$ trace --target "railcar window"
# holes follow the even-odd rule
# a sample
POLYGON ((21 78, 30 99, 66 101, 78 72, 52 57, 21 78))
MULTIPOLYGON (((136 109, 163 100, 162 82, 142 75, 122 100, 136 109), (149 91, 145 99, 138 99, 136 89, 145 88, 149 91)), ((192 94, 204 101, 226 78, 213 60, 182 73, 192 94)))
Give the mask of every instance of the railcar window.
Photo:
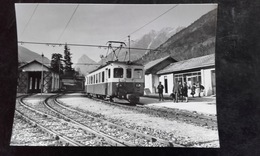
POLYGON ((98 83, 98 74, 96 74, 96 83, 98 83))
POLYGON ((99 73, 99 82, 101 82, 101 73, 99 73))
POLYGON ((114 78, 123 78, 123 68, 114 68, 114 78))
POLYGON ((105 75, 103 70, 102 75, 102 81, 103 83, 105 79, 105 75))
POLYGON ((134 69, 134 78, 141 79, 143 78, 143 70, 141 69, 134 69))
POLYGON ((108 78, 110 78, 110 76, 111 70, 109 68, 108 73, 108 78))
POLYGON ((127 69, 126 72, 126 76, 127 78, 131 78, 132 77, 132 73, 131 69, 127 69))

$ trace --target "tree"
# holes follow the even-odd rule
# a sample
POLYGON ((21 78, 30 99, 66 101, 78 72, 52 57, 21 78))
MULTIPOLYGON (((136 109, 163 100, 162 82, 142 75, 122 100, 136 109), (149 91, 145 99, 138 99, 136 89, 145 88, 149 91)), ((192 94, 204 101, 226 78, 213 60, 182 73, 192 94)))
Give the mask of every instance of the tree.
POLYGON ((51 66, 52 70, 60 74, 63 74, 63 69, 64 69, 62 64, 61 61, 62 55, 58 53, 53 53, 52 55, 51 66))
POLYGON ((70 50, 67 45, 68 44, 65 44, 64 51, 64 57, 65 67, 64 68, 66 73, 69 73, 73 71, 72 67, 71 67, 73 63, 71 61, 71 57, 72 53, 71 55, 70 50))

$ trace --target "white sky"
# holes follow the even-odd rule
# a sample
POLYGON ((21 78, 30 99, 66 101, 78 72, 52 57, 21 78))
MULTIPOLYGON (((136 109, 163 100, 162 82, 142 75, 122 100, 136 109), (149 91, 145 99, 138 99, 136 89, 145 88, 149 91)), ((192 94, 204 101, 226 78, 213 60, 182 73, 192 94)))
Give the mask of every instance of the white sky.
MULTIPOLYGON (((115 40, 116 41, 127 41, 127 36, 131 33, 143 26, 177 4, 147 4, 139 5, 126 4, 122 5, 108 4, 80 4, 73 17, 61 38, 58 41, 58 39, 65 27, 78 4, 52 4, 40 3, 35 11, 37 3, 18 3, 15 5, 16 11, 18 39, 20 41, 58 43, 88 44, 99 45, 106 45, 107 41, 115 40), (29 23, 28 22, 31 16, 32 17, 29 23)), ((163 28, 168 27, 176 28, 180 26, 188 26, 203 15, 217 7, 217 4, 196 4, 186 5, 179 4, 179 5, 153 22, 148 25, 137 32, 131 35, 131 40, 139 39, 141 36, 153 30, 159 31, 163 28)), ((84 53, 96 62, 100 60, 100 55, 106 55, 107 50, 98 48, 88 47, 79 47, 71 46, 72 62, 75 63, 84 53)), ((59 47, 59 46, 54 47, 45 45, 39 45, 23 44, 22 46, 40 54, 42 53, 51 60, 52 53, 59 53, 64 54, 64 46, 59 47)))

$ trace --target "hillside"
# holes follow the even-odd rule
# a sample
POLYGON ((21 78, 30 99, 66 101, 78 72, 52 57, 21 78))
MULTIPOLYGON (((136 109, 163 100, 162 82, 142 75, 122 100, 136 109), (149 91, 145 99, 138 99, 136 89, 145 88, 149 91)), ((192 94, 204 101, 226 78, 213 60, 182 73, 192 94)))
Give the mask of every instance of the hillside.
POLYGON ((78 60, 77 64, 75 66, 75 70, 80 72, 80 74, 86 75, 86 74, 95 69, 100 65, 94 65, 98 63, 96 63, 96 62, 91 59, 87 56, 86 55, 82 55, 78 60), (92 63, 93 65, 91 65, 92 63))
POLYGON ((215 9, 211 11, 204 15, 186 28, 177 33, 171 37, 164 43, 159 46, 156 50, 159 50, 157 51, 153 51, 149 52, 144 55, 139 59, 135 62, 145 64, 150 61, 170 55, 175 59, 179 61, 188 59, 201 56, 215 53, 215 39, 216 33, 217 13, 217 9, 215 9))
MULTIPOLYGON (((131 47, 137 48, 150 49, 154 49, 166 41, 173 35, 177 32, 184 28, 182 27, 178 27, 174 29, 175 28, 166 27, 168 28, 163 28, 162 30, 158 31, 152 30, 147 34, 146 34, 143 36, 138 40, 131 43, 131 47)), ((132 49, 130 55, 131 61, 137 60, 137 59, 141 58, 144 54, 148 52, 149 51, 142 50, 138 50, 132 49)), ((118 56, 118 60, 120 61, 129 60, 128 50, 124 49, 122 50, 121 50, 118 56)), ((112 59, 112 54, 110 53, 104 60, 103 58, 103 63, 112 59)), ((98 62, 101 63, 101 62, 102 61, 98 62)), ((126 44, 128 44, 127 42, 126 44)))
MULTIPOLYGON (((18 61, 20 65, 27 63, 31 61, 36 60, 40 62, 42 62, 42 57, 41 55, 30 50, 24 47, 20 46, 18 46, 18 61)), ((50 60, 48 58, 44 57, 43 62, 44 60, 44 64, 45 62, 47 66, 49 66, 50 60)))

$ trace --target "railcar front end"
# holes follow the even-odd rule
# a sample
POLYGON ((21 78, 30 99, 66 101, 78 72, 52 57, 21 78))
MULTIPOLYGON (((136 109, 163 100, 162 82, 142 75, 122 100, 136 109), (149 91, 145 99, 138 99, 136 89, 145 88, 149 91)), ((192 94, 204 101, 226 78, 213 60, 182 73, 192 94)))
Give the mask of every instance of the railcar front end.
POLYGON ((95 95, 101 97, 107 97, 111 99, 111 101, 114 97, 126 99, 127 100, 131 103, 138 103, 140 98, 143 94, 144 90, 144 70, 142 65, 138 65, 128 64, 120 62, 115 62, 107 65, 93 72, 86 77, 86 93, 90 95, 95 95))

